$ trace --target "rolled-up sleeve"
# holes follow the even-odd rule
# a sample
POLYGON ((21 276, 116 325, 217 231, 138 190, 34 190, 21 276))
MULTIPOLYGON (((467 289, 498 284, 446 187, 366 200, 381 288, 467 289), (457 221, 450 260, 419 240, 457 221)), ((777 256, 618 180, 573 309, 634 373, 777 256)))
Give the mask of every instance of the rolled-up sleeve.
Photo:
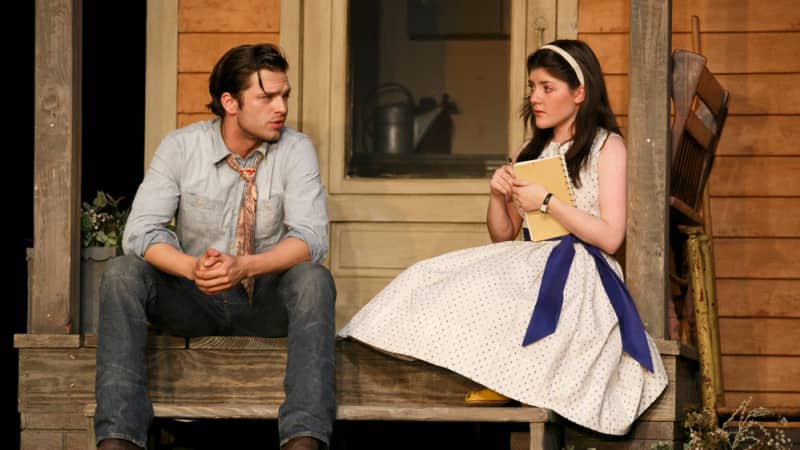
POLYGON ((307 244, 312 261, 320 263, 325 259, 328 251, 328 219, 326 199, 326 192, 320 178, 319 164, 314 146, 309 138, 304 137, 295 142, 290 151, 290 156, 287 160, 285 177, 286 181, 284 218, 284 222, 288 229, 287 237, 291 236, 302 240, 307 244))
POLYGON ((181 149, 177 140, 172 135, 168 135, 160 144, 151 162, 143 181, 138 188, 126 225, 123 236, 123 249, 126 254, 132 254, 141 257, 150 246, 157 243, 165 243, 181 250, 177 235, 167 227, 174 218, 180 197, 180 188, 178 180, 179 171, 181 166, 181 149))

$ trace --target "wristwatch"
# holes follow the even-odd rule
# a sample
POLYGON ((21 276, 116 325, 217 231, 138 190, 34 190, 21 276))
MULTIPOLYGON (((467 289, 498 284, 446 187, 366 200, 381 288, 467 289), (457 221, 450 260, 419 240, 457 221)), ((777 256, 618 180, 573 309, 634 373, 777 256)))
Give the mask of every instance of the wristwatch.
POLYGON ((539 209, 542 213, 546 214, 548 211, 548 205, 550 200, 552 196, 552 193, 548 193, 544 198, 541 205, 539 209))

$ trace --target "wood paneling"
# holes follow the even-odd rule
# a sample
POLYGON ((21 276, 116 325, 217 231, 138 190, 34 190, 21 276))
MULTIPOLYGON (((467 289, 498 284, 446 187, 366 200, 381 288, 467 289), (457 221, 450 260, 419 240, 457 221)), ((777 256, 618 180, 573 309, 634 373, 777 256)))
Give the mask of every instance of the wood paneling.
POLYGON ((800 239, 757 239, 745 238, 741 239, 715 238, 713 242, 714 263, 717 278, 782 279, 795 279, 800 278, 800 264, 798 264, 798 255, 800 251, 800 239))
MULTIPOLYGON (((183 73, 188 72, 200 72, 206 74, 210 73, 218 59, 229 49, 244 44, 266 43, 279 44, 279 33, 181 33, 178 40, 178 71, 183 73)), ((292 57, 296 55, 286 55, 287 59, 292 57)))
MULTIPOLYGON (((781 32, 779 33, 702 33, 700 38, 702 42, 702 54, 706 57, 709 70, 715 74, 739 74, 751 72, 774 73, 793 73, 800 72, 800 47, 797 43, 798 37, 796 32, 781 32)), ((581 36, 593 49, 602 63, 603 72, 607 74, 628 74, 628 57, 629 35, 625 33, 605 33, 599 34, 582 32, 581 36)), ((673 33, 672 48, 692 50, 691 33, 673 33)))
POLYGON ((178 127, 182 127, 198 121, 205 120, 215 117, 213 113, 208 112, 206 113, 184 113, 178 114, 177 120, 178 122, 178 127))
MULTIPOLYGON (((776 0, 768 2, 756 0, 672 0, 672 16, 673 32, 691 32, 691 16, 695 15, 700 18, 700 28, 704 32, 800 31, 800 11, 796 6, 795 0, 776 0)), ((630 19, 628 1, 620 0, 593 0, 580 3, 579 32, 628 32, 630 19)))
POLYGON ((800 380, 800 358, 779 356, 730 356, 722 355, 723 375, 726 391, 769 391, 791 392, 798 393, 798 380, 800 380))
POLYGON ((758 73, 736 75, 722 75, 718 77, 720 83, 731 92, 731 100, 729 106, 729 114, 735 115, 740 114, 800 114, 800 89, 796 89, 800 82, 800 73, 782 74, 758 73))
POLYGON ((783 407, 800 405, 800 393, 786 392, 767 392, 745 391, 737 392, 725 392, 725 407, 735 407, 749 400, 751 406, 756 406, 769 408, 772 407, 783 407))
POLYGON ((335 318, 336 326, 336 331, 342 328, 363 306, 383 289, 393 279, 390 277, 359 277, 337 276, 335 280, 337 293, 335 318))
MULTIPOLYGON (((741 279, 718 279, 716 285, 718 311, 719 317, 751 317, 800 318, 800 280, 763 280, 741 279)), ((796 324, 800 329, 800 324, 796 324)))
POLYGON ((433 223, 425 224, 411 223, 407 224, 393 223, 332 223, 331 228, 331 270, 335 276, 369 276, 392 277, 415 262, 451 251, 491 243, 483 224, 443 224, 433 223))
POLYGON ((40 450, 44 449, 53 450, 64 450, 64 432, 59 431, 21 430, 20 439, 20 450, 40 450))
MULTIPOLYGON (((707 59, 707 64, 711 72, 717 74, 748 73, 754 72, 771 73, 793 73, 800 72, 800 47, 797 32, 799 28, 791 32, 742 33, 702 33, 700 38, 702 47, 701 52, 707 59)), ((687 32, 674 36, 673 47, 691 49, 691 34, 687 32)), ((709 31, 704 28, 701 23, 701 31, 709 31)), ((796 5, 793 10, 797 10, 796 5)))
POLYGON ((66 429, 81 430, 85 428, 86 424, 86 418, 81 414, 77 412, 71 413, 55 413, 43 412, 41 413, 25 413, 21 414, 21 421, 20 425, 22 429, 66 429))
POLYGON ((234 31, 239 32, 278 32, 280 23, 280 10, 281 0, 238 0, 234 2, 215 0, 180 0, 180 9, 179 31, 183 33, 190 32, 215 32, 224 33, 234 31))
POLYGON ((177 107, 179 113, 207 113, 208 111, 205 105, 211 100, 208 90, 208 74, 198 74, 190 73, 188 74, 179 74, 178 79, 178 100, 177 107))
POLYGON ((417 196, 395 195, 351 195, 341 194, 328 197, 329 221, 334 222, 354 221, 395 222, 481 223, 485 222, 485 211, 488 204, 488 195, 463 195, 457 196, 435 195, 417 196))
POLYGON ((713 220, 713 232, 715 237, 800 237, 800 197, 734 197, 713 197, 711 201, 711 216, 713 220))
POLYGON ((798 145, 800 141, 800 115, 781 116, 777 115, 743 115, 739 116, 729 116, 722 134, 717 151, 719 156, 769 156, 773 155, 788 156, 799 154, 798 145))
POLYGON ((751 197, 760 196, 800 196, 800 169, 800 155, 790 157, 720 157, 715 159, 714 166, 710 175, 709 186, 711 196, 746 196, 751 197))
POLYGON ((720 318, 719 322, 721 351, 722 355, 755 355, 800 356, 800 348, 797 344, 800 340, 800 329, 797 325, 797 320, 789 318, 720 318))
MULTIPOLYGON (((722 75, 718 77, 719 82, 732 93, 729 108, 729 114, 734 115, 741 114, 746 115, 761 114, 800 114, 800 89, 795 89, 800 82, 800 74, 758 74, 722 75)), ((627 111, 628 97, 628 80, 626 75, 620 75, 608 74, 605 78, 612 108, 616 113, 628 115, 627 111)))
MULTIPOLYGON (((612 75, 605 75, 605 81, 610 103, 613 111, 618 114, 629 116, 628 107, 629 102, 628 95, 628 75, 612 75)), ((634 122, 628 119, 628 126, 630 129, 630 124, 634 122)))

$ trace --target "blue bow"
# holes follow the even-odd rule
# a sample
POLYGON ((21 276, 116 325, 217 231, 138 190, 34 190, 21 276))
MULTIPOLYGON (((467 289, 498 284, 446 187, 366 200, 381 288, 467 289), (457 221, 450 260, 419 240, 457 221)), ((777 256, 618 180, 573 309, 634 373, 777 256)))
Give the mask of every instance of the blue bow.
MULTIPOLYGON (((583 242, 571 235, 556 238, 560 241, 552 251, 547 260, 536 305, 523 340, 523 347, 555 332, 558 323, 563 302, 563 291, 575 253, 574 243, 581 243, 594 259, 604 288, 618 319, 623 349, 650 372, 654 371, 645 331, 634 302, 624 283, 612 269, 597 247, 583 242)), ((528 230, 524 229, 525 240, 531 240, 528 230)))

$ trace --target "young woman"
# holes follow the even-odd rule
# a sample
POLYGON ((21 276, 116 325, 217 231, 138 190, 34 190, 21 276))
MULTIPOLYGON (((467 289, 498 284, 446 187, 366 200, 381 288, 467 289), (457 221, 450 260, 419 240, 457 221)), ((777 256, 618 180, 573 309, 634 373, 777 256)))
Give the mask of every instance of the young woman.
POLYGON ((467 394, 467 404, 502 402, 510 398, 529 405, 547 408, 580 425, 609 435, 625 435, 634 421, 654 402, 667 385, 667 378, 656 346, 643 327, 634 304, 623 283, 620 266, 611 255, 619 249, 625 237, 626 211, 626 149, 610 106, 598 59, 585 43, 575 40, 558 40, 539 49, 527 58, 530 92, 522 116, 534 133, 513 158, 515 162, 563 155, 574 200, 553 197, 542 184, 516 179, 511 163, 496 170, 491 179, 487 221, 489 233, 494 244, 452 252, 411 265, 357 313, 338 334, 388 352, 416 358, 455 371, 488 388, 467 394), (534 243, 530 239, 537 231, 528 229, 523 216, 534 209, 550 215, 570 232, 566 236, 534 243), (515 240, 522 229, 524 240, 515 240))

